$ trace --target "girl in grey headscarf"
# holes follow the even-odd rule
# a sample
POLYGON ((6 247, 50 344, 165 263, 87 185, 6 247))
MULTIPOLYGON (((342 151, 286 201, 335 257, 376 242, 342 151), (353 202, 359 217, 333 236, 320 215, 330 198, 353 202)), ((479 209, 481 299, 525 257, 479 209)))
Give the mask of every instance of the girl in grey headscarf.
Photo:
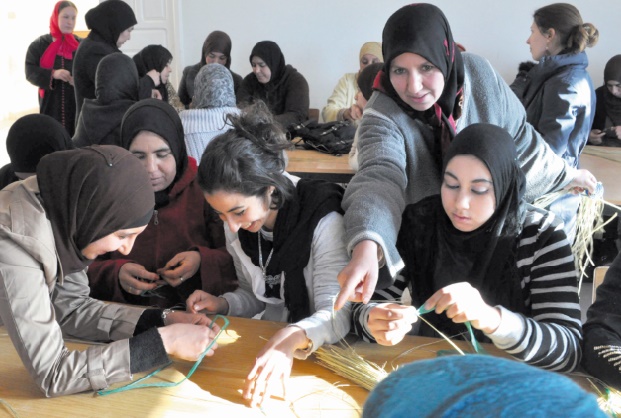
POLYGON ((229 70, 221 64, 209 64, 202 67, 195 78, 194 84, 193 109, 185 110, 180 113, 181 120, 184 128, 185 139, 188 155, 199 161, 205 148, 213 137, 229 129, 225 118, 229 114, 236 114, 240 112, 236 105, 233 79, 229 70))

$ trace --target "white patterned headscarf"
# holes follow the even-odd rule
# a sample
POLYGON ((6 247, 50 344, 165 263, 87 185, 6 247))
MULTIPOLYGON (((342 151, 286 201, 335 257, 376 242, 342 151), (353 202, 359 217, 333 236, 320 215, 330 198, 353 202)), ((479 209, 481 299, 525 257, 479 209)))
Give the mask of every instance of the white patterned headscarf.
POLYGON ((195 108, 236 107, 236 100, 233 79, 230 70, 220 64, 213 63, 203 66, 199 71, 194 82, 194 88, 195 92, 192 102, 195 108))

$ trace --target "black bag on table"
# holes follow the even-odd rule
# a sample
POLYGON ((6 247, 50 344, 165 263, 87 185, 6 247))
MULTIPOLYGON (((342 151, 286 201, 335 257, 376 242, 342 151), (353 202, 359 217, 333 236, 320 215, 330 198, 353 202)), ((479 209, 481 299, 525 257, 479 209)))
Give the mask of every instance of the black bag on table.
POLYGON ((288 130, 289 134, 292 139, 297 137, 302 138, 306 149, 314 149, 318 151, 334 155, 340 155, 349 153, 353 143, 355 133, 357 128, 349 121, 339 121, 324 123, 319 123, 314 120, 310 120, 303 123, 291 125, 288 130))

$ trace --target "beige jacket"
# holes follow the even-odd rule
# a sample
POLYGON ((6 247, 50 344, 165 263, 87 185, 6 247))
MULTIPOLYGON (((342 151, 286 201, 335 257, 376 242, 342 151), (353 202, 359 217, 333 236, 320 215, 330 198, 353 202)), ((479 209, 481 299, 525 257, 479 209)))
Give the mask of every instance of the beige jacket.
MULTIPOLYGON (((24 181, 13 183, 0 192, 0 325, 4 324, 10 337, 26 368, 46 396, 55 396, 90 390, 102 389, 115 382, 131 379, 129 345, 127 337, 131 337, 143 309, 105 303, 89 298, 88 278, 85 271, 63 276, 57 255, 50 221, 46 217, 39 195, 39 189, 35 176, 24 181), (116 341, 110 344, 92 346, 83 352, 67 350, 62 336, 101 342, 116 341)), ((11 376, 0 376, 5 380, 11 376)))

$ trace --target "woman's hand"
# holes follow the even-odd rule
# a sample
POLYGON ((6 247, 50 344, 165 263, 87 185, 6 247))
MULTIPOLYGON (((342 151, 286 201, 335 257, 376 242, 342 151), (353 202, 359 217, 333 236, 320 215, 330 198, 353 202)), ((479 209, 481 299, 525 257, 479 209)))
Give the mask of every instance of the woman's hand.
POLYGON ((353 121, 358 120, 362 118, 362 108, 360 108, 355 102, 350 108, 346 109, 344 113, 343 114, 343 118, 347 120, 351 120, 353 121))
POLYGON ((373 294, 378 278, 378 244, 368 239, 360 242, 354 247, 351 260, 337 276, 341 289, 335 302, 335 309, 337 310, 343 307, 347 300, 367 303, 373 294))
POLYGON ((588 142, 595 145, 599 145, 603 142, 603 138, 605 135, 605 131, 603 131, 598 129, 594 129, 590 131, 588 139, 588 142))
POLYGON ((295 326, 290 326, 279 330, 267 343, 257 355, 255 365, 246 378, 244 390, 242 395, 244 399, 248 400, 251 406, 260 406, 265 399, 269 399, 275 388, 277 383, 280 382, 283 390, 283 396, 286 397, 285 384, 290 375, 293 361, 293 354, 296 349, 302 349, 308 347, 309 341, 304 330, 295 326))
MULTIPOLYGON (((183 311, 170 311, 166 316, 165 325, 180 324, 189 324, 206 326, 210 326, 213 321, 204 314, 196 313, 191 313, 183 311)), ((217 332, 221 329, 214 321, 212 329, 217 332)))
POLYGON ((155 87, 159 86, 161 82, 160 74, 157 70, 153 69, 149 71, 147 74, 153 81, 155 87))
POLYGON ((59 80, 66 82, 67 82, 71 85, 73 85, 73 78, 71 74, 68 70, 64 69, 57 69, 53 71, 53 78, 59 80))
MULTIPOLYGON (((215 337, 217 333, 217 329, 211 329, 207 326, 199 325, 194 325, 190 323, 176 323, 168 326, 157 328, 160 334, 166 351, 169 355, 185 360, 192 361, 196 361, 215 337)), ((209 356, 213 355, 217 345, 215 343, 205 355, 209 356)))
POLYGON ((196 290, 187 298, 186 305, 188 312, 197 313, 199 312, 209 314, 226 314, 229 309, 228 301, 221 297, 217 297, 201 290, 196 290))
POLYGON ((418 320, 418 316, 417 311, 414 307, 388 303, 384 303, 376 306, 370 310, 368 320, 368 327, 371 334, 379 344, 388 346, 397 345, 412 328, 412 324, 418 320))
POLYGON ((188 251, 186 252, 182 252, 174 256, 164 267, 157 270, 157 273, 167 282, 174 287, 179 286, 184 280, 194 276, 200 267, 201 261, 200 253, 197 251, 188 251))
POLYGON ((501 320, 500 310, 485 303, 482 298, 478 290, 466 282, 460 282, 444 287, 436 292, 426 301, 424 305, 426 309, 435 309, 436 314, 446 313, 447 317, 456 323, 463 323, 470 321, 473 327, 482 331, 487 334, 493 333, 497 329, 500 324, 501 320))
POLYGON ((574 178, 571 182, 567 187, 569 189, 574 189, 575 193, 580 193, 587 189, 591 194, 596 190, 597 184, 597 180, 595 176, 589 171, 585 169, 578 169, 574 178))
POLYGON ((134 295, 139 295, 145 291, 154 289, 167 283, 165 281, 161 280, 158 274, 150 272, 140 265, 135 263, 126 263, 120 268, 118 277, 121 288, 127 292, 134 295))

